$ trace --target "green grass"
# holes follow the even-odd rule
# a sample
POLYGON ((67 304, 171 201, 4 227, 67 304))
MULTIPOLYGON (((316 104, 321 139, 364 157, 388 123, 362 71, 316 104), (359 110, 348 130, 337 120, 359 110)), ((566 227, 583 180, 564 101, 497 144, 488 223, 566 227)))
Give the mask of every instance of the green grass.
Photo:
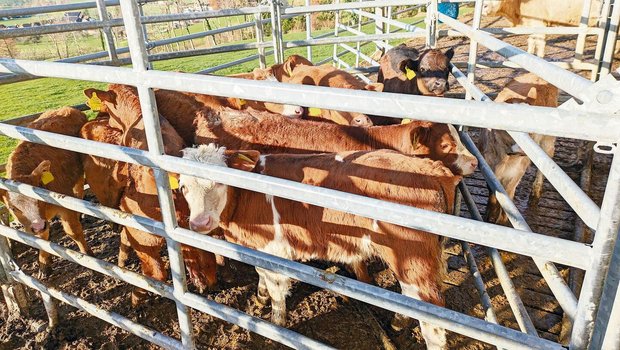
MULTIPOLYGON (((82 92, 85 88, 105 88, 106 84, 95 82, 49 78, 28 81, 0 86, 0 120, 4 120, 69 105, 85 103, 85 98, 82 92)), ((154 68, 158 70, 194 72, 255 54, 255 50, 232 52, 154 62, 154 68)), ((8 155, 15 146, 17 141, 4 137, 0 137, 0 163, 5 163, 8 155)), ((250 71, 259 65, 257 60, 216 72, 220 75, 224 75, 250 71)), ((332 55, 333 51, 333 45, 313 46, 313 61, 317 62, 332 55)), ((305 32, 293 32, 285 35, 285 40, 298 40, 305 39, 305 32)), ((287 49, 284 55, 299 54, 306 56, 306 47, 287 49)), ((350 53, 340 58, 350 64, 354 64, 355 56, 350 53)), ((370 44, 362 47, 362 53, 371 54, 374 50, 374 45, 370 44)), ((364 32, 370 33, 374 31, 374 25, 368 25, 363 28, 364 32)), ((202 31, 202 24, 192 26, 190 30, 202 31)), ((314 31, 314 37, 332 30, 314 31)), ((422 17, 418 17, 402 20, 409 23, 422 17)), ((273 57, 269 56, 266 64, 273 64, 273 57)), ((253 42, 253 40, 247 40, 242 42, 253 42)), ((398 41, 390 43, 397 45, 398 41)), ((352 42, 350 46, 356 46, 352 42)), ((271 40, 267 36, 266 40, 271 40)))

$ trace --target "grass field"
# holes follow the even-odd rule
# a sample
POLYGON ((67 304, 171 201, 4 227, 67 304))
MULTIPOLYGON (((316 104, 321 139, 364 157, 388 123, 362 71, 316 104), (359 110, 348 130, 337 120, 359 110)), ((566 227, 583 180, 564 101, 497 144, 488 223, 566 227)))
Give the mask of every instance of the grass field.
MULTIPOLYGON (((56 108, 63 106, 80 104, 85 102, 85 98, 82 92, 87 87, 104 88, 106 84, 94 82, 49 78, 35 80, 5 85, 0 88, 0 120, 4 120, 56 108)), ((194 72, 255 54, 255 50, 233 52, 155 62, 153 67, 158 70, 194 72)), ((217 75, 224 75, 249 71, 258 66, 258 61, 254 61, 219 71, 217 75)), ((317 62, 332 55, 333 45, 313 46, 313 61, 317 62)), ((7 156, 15 145, 17 141, 3 137, 0 140, 0 163, 4 163, 7 156)), ((285 40, 299 40, 305 38, 305 33, 296 32, 285 35, 285 40)), ((306 56, 306 47, 286 50, 285 56, 296 53, 306 56)), ((355 55, 347 54, 341 58, 350 64, 354 63, 355 55)), ((374 50, 374 45, 370 44, 361 49, 366 54, 371 54, 374 50)), ((374 31, 374 25, 368 25, 363 28, 364 32, 370 33, 374 31)), ((194 32, 202 30, 202 25, 195 25, 189 29, 194 32)), ((313 32, 315 36, 332 31, 331 30, 313 32)), ((411 22, 422 17, 405 19, 404 22, 411 22)), ((274 58, 268 57, 268 64, 272 64, 274 58)))

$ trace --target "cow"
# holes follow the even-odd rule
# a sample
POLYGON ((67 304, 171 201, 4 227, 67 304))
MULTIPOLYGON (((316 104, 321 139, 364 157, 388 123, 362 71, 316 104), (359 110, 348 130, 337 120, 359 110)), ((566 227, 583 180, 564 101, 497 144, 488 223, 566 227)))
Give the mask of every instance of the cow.
MULTIPOLYGON (((441 289, 442 274, 445 270, 440 238, 432 234, 342 212, 275 197, 190 176, 180 175, 180 184, 190 209, 190 227, 195 231, 207 233, 218 227, 223 228, 226 240, 291 260, 305 260, 318 259, 341 263, 355 264, 373 258, 382 259, 395 274, 404 295, 442 306, 444 301, 441 289)), ((439 162, 409 156, 388 150, 384 150, 305 155, 278 154, 261 156, 257 151, 231 151, 209 144, 183 150, 183 158, 216 166, 228 167, 384 200, 442 213, 452 213, 455 195, 455 187, 461 179, 439 162)), ((264 269, 256 268, 259 275, 258 300, 265 303, 270 299, 272 308, 271 321, 283 327, 286 323, 286 298, 290 288, 290 278, 264 269)), ((444 348, 446 343, 445 330, 421 321, 422 333, 429 348, 444 348)), ((403 316, 397 316, 391 324, 398 331, 404 327, 403 316)))
MULTIPOLYGON (((376 91, 381 92, 384 85, 379 83, 365 84, 352 75, 329 65, 316 66, 298 65, 293 70, 288 83, 350 89, 361 90, 376 91)), ((322 110, 314 108, 309 108, 308 113, 309 119, 318 120, 326 120, 331 121, 337 124, 367 127, 373 125, 372 120, 365 114, 353 112, 345 112, 329 110, 322 110)))
MULTIPOLYGON (((503 16, 511 22, 512 26, 525 27, 571 26, 575 26, 580 24, 584 0, 484 0, 482 14, 486 16, 503 16)), ((545 34, 533 34, 528 37, 528 53, 535 54, 540 57, 544 57, 545 45, 545 34)), ((600 14, 602 5, 602 1, 598 0, 592 0, 588 22, 590 26, 594 25, 600 14)))
MULTIPOLYGON (((37 187, 41 187, 60 194, 82 199, 84 187, 84 174, 80 157, 77 153, 52 147, 46 145, 21 141, 9 156, 6 169, 7 178, 37 187)), ((76 243, 83 254, 93 255, 85 240, 78 213, 63 207, 37 200, 15 192, 0 191, 0 196, 11 214, 24 228, 28 232, 49 241, 49 221, 58 215, 64 230, 76 243)), ((82 126, 87 120, 85 114, 78 110, 70 107, 64 107, 58 110, 48 111, 26 126, 29 128, 71 136, 77 136, 82 126)), ((39 273, 42 278, 48 277, 51 270, 50 264, 51 256, 47 252, 39 250, 39 273)))
MULTIPOLYGON (((491 167, 508 194, 510 198, 514 198, 516 188, 531 163, 529 158, 515 143, 506 131, 482 129, 478 146, 487 162, 491 167)), ((530 72, 519 76, 511 80, 495 99, 496 103, 514 103, 548 107, 557 107, 558 89, 530 72)), ((490 193, 486 214, 488 222, 504 225, 508 224, 508 218, 499 205, 495 193, 490 193)), ((531 134, 531 136, 551 158, 554 153, 555 137, 536 134, 531 134)), ((531 205, 537 203, 542 193, 544 177, 539 170, 532 186, 531 205)))
POLYGON ((290 56, 281 64, 275 64, 267 68, 256 68, 250 73, 244 73, 229 75, 229 77, 233 77, 256 80, 269 80, 273 77, 280 82, 288 82, 295 67, 300 65, 313 66, 313 63, 304 57, 296 54, 290 56))
POLYGON ((451 47, 445 53, 438 49, 426 49, 420 54, 416 49, 405 44, 402 44, 389 50, 380 60, 380 66, 377 81, 384 84, 383 91, 385 92, 402 93, 415 95, 436 96, 443 96, 449 89, 449 84, 448 79, 450 72, 450 61, 454 55, 454 51, 451 47))
MULTIPOLYGON (((120 145, 146 150, 147 144, 142 114, 136 88, 112 83, 107 91, 92 89, 85 90, 85 94, 91 99, 94 93, 101 102, 101 110, 109 115, 109 127, 121 130, 120 145)), ((119 208, 127 212, 161 221, 162 216, 159 204, 155 181, 151 168, 133 164, 127 168, 127 185, 120 196, 119 208)), ((134 249, 140 260, 143 274, 165 282, 168 274, 159 252, 165 243, 165 238, 136 229, 127 227, 121 235, 121 250, 119 254, 119 265, 123 266, 128 252, 122 248, 129 246, 134 249)), ((215 255, 190 246, 181 245, 183 256, 191 281, 201 290, 216 285, 215 255)), ((165 118, 159 117, 165 153, 178 156, 185 145, 183 139, 165 118)), ((177 221, 181 227, 187 227, 188 208, 183 196, 175 189, 173 196, 177 221)), ((132 292, 131 302, 135 308, 143 298, 145 292, 139 288, 132 292)))
POLYGON ((402 153, 441 161, 456 174, 467 175, 472 174, 477 166, 477 160, 461 143, 455 128, 450 125, 433 123, 424 121, 414 121, 408 124, 369 127, 363 128, 302 120, 294 120, 261 112, 250 114, 239 111, 230 111, 213 112, 206 118, 202 116, 194 121, 195 133, 194 144, 218 143, 231 149, 252 149, 267 153, 308 153, 382 149, 392 149, 402 153))

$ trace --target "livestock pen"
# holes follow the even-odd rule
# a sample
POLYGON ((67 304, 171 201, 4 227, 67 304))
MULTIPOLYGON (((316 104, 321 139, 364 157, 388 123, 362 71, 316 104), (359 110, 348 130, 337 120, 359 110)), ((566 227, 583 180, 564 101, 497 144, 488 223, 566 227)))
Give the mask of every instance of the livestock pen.
MULTIPOLYGON (((138 87, 149 147, 148 152, 29 129, 18 125, 37 116, 23 116, 0 124, 0 133, 13 138, 151 167, 156 177, 164 222, 128 215, 120 211, 5 179, 0 182, 0 187, 166 238, 173 285, 152 280, 132 271, 46 241, 5 225, 0 226, 0 235, 37 248, 175 301, 181 338, 176 339, 27 275, 12 257, 6 240, 0 240, 3 290, 7 302, 18 315, 25 303, 21 283, 41 292, 51 325, 59 322, 54 299, 58 299, 165 348, 196 348, 190 308, 222 319, 293 348, 324 348, 326 344, 188 291, 179 246, 185 244, 275 272, 395 312, 437 325, 453 332, 503 348, 563 348, 539 335, 499 254, 499 250, 532 257, 572 327, 570 349, 610 349, 619 348, 620 297, 617 292, 620 251, 616 243, 620 222, 620 155, 616 144, 620 139, 620 84, 610 72, 620 13, 620 2, 605 0, 600 27, 492 29, 480 29, 483 0, 476 1, 471 26, 437 13, 437 1, 394 0, 353 2, 293 7, 272 0, 268 6, 166 15, 142 16, 139 3, 129 0, 117 2, 99 0, 95 2, 0 11, 0 16, 97 7, 100 14, 105 13, 105 6, 121 6, 122 18, 0 31, 0 38, 97 28, 103 29, 108 50, 56 62, 0 59, 0 82, 9 83, 43 76, 133 85, 138 87), (411 118, 462 125, 461 140, 479 160, 481 173, 515 228, 485 224, 465 181, 459 187, 471 218, 445 215, 317 187, 204 164, 164 155, 152 88, 158 88, 388 116, 395 118, 411 118), (187 174, 263 193, 347 212, 452 238, 459 243, 481 296, 485 320, 426 303, 387 290, 322 270, 236 245, 177 227, 171 201, 168 172, 187 174), (325 60, 359 73, 362 80, 378 61, 360 52, 361 45, 373 44, 386 50, 391 47, 388 41, 421 37, 433 48, 442 36, 469 37, 469 60, 452 65, 452 74, 465 90, 465 100, 334 89, 153 70, 150 65, 153 61, 228 51, 257 49, 259 54, 200 71, 210 73, 241 63, 256 60, 264 67, 266 55, 273 54, 276 62, 282 62, 287 48, 308 46, 307 57, 312 60, 312 46, 334 44, 333 56, 325 60), (533 232, 514 202, 509 198, 471 139, 475 127, 507 130, 521 149, 528 155, 587 228, 594 232, 592 244, 576 239, 559 238, 533 232), (235 15, 255 15, 255 21, 215 32, 255 26, 257 42, 150 55, 147 49, 167 43, 212 35, 212 31, 158 41, 147 41, 144 26, 150 23, 235 15), (475 67, 520 67, 540 76, 571 96, 557 109, 517 105, 494 104, 476 85, 475 67), (590 146, 613 157, 600 208, 527 134, 534 133, 588 141, 590 146), (548 63, 489 34, 534 33, 597 35, 597 45, 593 59, 548 63), (312 13, 324 11, 353 12, 361 22, 377 23, 375 35, 341 24, 337 14, 334 37, 313 38, 310 24, 306 40, 285 42, 281 29, 283 17, 304 15, 308 24, 312 13), (469 243, 485 247, 521 331, 499 325, 469 243), (425 6, 425 29, 393 19, 393 6, 425 6), (554 264, 561 264, 586 273, 580 293, 574 292, 554 264), (108 30, 123 25, 127 34, 128 48, 116 48, 108 30), (504 57, 508 61, 498 62, 478 60, 478 43, 504 57), (262 24, 271 23, 271 43, 264 40, 262 24), (350 65, 340 58, 351 51, 356 54, 356 65, 350 65), (564 68, 590 71, 590 81, 564 68), (363 59, 372 67, 357 67, 363 59), (82 63, 103 58, 92 65, 82 63), (448 28, 441 31, 438 20, 448 28), (339 36, 344 31, 354 35, 339 36), (465 74, 458 67, 467 67, 465 74)), ((575 52, 584 53, 580 38, 575 52)))

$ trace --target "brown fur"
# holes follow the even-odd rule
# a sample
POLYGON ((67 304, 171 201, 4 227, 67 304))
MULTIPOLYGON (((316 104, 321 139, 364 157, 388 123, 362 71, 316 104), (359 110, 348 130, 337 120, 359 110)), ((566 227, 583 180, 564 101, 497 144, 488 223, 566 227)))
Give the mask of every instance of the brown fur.
MULTIPOLYGON (((401 283, 415 288, 404 288, 402 293, 441 306, 445 305, 440 285, 443 266, 441 240, 435 235, 338 211, 280 198, 229 186, 226 205, 219 218, 227 240, 239 244, 294 260, 316 259, 353 264, 375 257, 385 262, 401 283), (283 238, 274 239, 281 233, 283 238)), ((258 162, 258 152, 241 152, 247 157, 252 159, 251 166, 234 164, 239 158, 235 151, 229 151, 228 166, 247 170, 254 166, 254 172, 321 187, 338 190, 442 213, 451 213, 454 203, 455 187, 461 179, 438 162, 404 155, 390 150, 347 152, 336 154, 292 155, 285 154, 267 155, 258 162)), ((272 298, 272 322, 286 324, 286 303, 282 298, 288 293, 288 278, 278 275, 274 276, 258 269, 261 280, 259 287, 259 299, 266 293, 272 298), (274 280, 265 284, 265 278, 274 280)))
MULTIPOLYGON (((512 150, 515 143, 506 131, 482 129, 479 143, 479 147, 485 158, 506 190, 510 198, 514 198, 516 188, 531 162, 525 153, 512 150)), ((535 106, 557 107, 558 89, 535 75, 528 73, 519 76, 510 81, 498 95, 494 102, 505 103, 524 103, 535 106)), ((509 223, 506 215, 501 209, 494 194, 490 194, 487 209, 487 221, 505 225, 509 223)), ((552 157, 554 152, 555 137, 536 134, 529 135, 539 144, 548 155, 552 157)), ((532 204, 536 203, 541 196, 543 183, 543 174, 538 172, 532 191, 532 204)))
MULTIPOLYGON (((122 145, 147 150, 147 145, 142 114, 136 89, 131 86, 111 84, 107 92, 95 90, 104 103, 104 111, 110 114, 110 126, 118 126, 122 132, 122 145)), ((123 191, 120 201, 120 209, 133 214, 144 216, 161 221, 161 215, 154 176, 150 168, 137 165, 128 165, 128 185, 123 191)), ((139 230, 127 227, 125 232, 121 234, 121 250, 127 243, 135 250, 141 262, 142 271, 146 275, 163 281, 167 280, 167 273, 160 255, 160 251, 165 242, 164 238, 139 230)), ((182 246, 184 260, 193 283, 201 289, 216 284, 215 271, 215 258, 213 254, 191 247, 182 246)), ((167 120, 160 117, 160 124, 165 153, 169 155, 179 156, 184 146, 183 140, 167 120)), ((178 224, 183 227, 188 227, 187 223, 188 209, 182 196, 176 190, 173 194, 178 224)), ((132 303, 135 307, 142 297, 143 291, 137 290, 132 295, 132 303)), ((127 252, 120 251, 119 264, 123 265, 123 259, 127 257, 127 252)))
POLYGON ((280 82, 288 82, 291 73, 295 67, 300 65, 313 66, 313 63, 308 60, 304 57, 299 55, 291 55, 281 64, 275 64, 267 68, 262 69, 260 68, 256 68, 250 73, 244 73, 229 75, 232 77, 255 80, 266 80, 273 76, 280 82))
POLYGON ((229 111, 211 115, 210 119, 196 119, 196 144, 218 143, 231 149, 254 149, 266 153, 300 153, 333 152, 350 150, 393 149, 406 154, 415 155, 441 161, 456 173, 461 171, 454 166, 458 156, 456 143, 446 125, 420 121, 402 125, 379 126, 363 128, 300 120, 291 120, 283 117, 262 115, 260 119, 240 112, 229 111), (442 144, 449 144, 449 148, 441 149, 442 144))
MULTIPOLYGON (((9 156, 7 164, 6 173, 8 178, 34 186, 41 187, 51 191, 81 199, 83 195, 84 175, 80 157, 77 153, 56 148, 45 145, 21 141, 9 156), (41 181, 42 171, 50 171, 54 177, 53 181, 45 185, 41 181)), ((80 111, 70 107, 64 107, 57 110, 46 112, 27 126, 31 128, 71 136, 77 136, 81 127, 86 121, 86 116, 80 111)), ((35 201, 39 217, 48 222, 56 216, 60 217, 64 230, 77 244, 82 253, 92 255, 85 241, 78 213, 59 206, 31 199, 27 201, 35 201)), ((24 225, 26 230, 32 232, 29 221, 16 205, 10 201, 9 194, 2 190, 2 199, 14 216, 24 225)), ((50 257, 48 253, 40 250, 39 255, 40 270, 45 276, 49 269, 50 257)), ((45 240, 49 239, 49 224, 46 224, 44 229, 36 234, 45 240)), ((27 198, 22 195, 17 195, 21 198, 27 198)))
MULTIPOLYGON (((328 65, 318 66, 313 66, 301 65, 294 68, 291 78, 286 82, 294 84, 298 84, 320 86, 359 90, 382 91, 384 85, 380 84, 366 84, 360 81, 351 74, 328 65)), ((367 127, 374 125, 369 117, 361 113, 333 111, 334 110, 321 110, 320 116, 315 117, 343 125, 351 125, 367 127)))

